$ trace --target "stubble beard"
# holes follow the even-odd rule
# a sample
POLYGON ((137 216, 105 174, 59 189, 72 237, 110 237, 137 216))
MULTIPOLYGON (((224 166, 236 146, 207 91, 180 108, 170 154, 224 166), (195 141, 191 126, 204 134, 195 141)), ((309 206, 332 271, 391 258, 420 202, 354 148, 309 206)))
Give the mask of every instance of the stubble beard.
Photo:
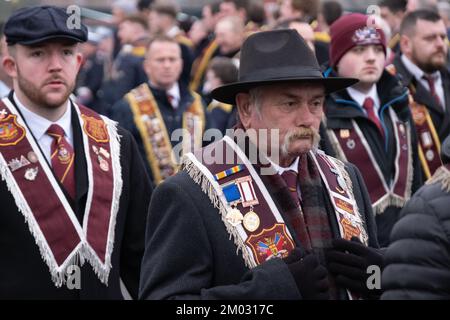
POLYGON ((40 89, 20 75, 20 71, 18 69, 18 85, 20 89, 27 98, 34 104, 42 108, 51 109, 55 109, 59 107, 65 103, 68 99, 75 86, 75 83, 68 83, 64 81, 65 92, 60 94, 60 99, 51 98, 53 99, 47 98, 46 94, 43 94, 40 89))

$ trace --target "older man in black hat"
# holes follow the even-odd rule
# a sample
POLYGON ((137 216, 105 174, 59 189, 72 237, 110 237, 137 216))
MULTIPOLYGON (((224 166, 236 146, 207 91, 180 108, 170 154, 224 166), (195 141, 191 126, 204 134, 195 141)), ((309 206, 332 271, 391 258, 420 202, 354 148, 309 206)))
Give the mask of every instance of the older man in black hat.
POLYGON ((85 107, 75 104, 69 97, 74 87, 81 60, 77 44, 87 39, 87 28, 82 24, 77 28, 69 28, 71 18, 64 9, 51 6, 22 8, 11 15, 4 28, 9 54, 2 61, 4 69, 13 79, 13 91, 0 102, 0 197, 1 206, 0 223, 0 298, 77 299, 122 299, 121 280, 131 295, 137 297, 141 260, 144 248, 144 228, 149 200, 152 191, 132 136, 115 123, 85 107))
POLYGON ((366 285, 368 265, 380 263, 379 255, 368 246, 377 247, 376 233, 369 199, 360 175, 354 167, 327 156, 316 149, 319 138, 317 134, 323 112, 323 102, 326 94, 353 84, 356 80, 342 78, 324 79, 313 53, 295 30, 278 30, 257 33, 247 38, 242 49, 239 82, 216 88, 212 93, 214 98, 224 103, 237 104, 240 122, 234 134, 185 157, 181 171, 161 184, 156 190, 149 209, 146 246, 141 275, 140 297, 151 299, 344 299, 360 296, 366 285), (334 244, 337 248, 344 243, 354 244, 348 252, 332 251, 340 258, 357 262, 351 269, 346 263, 334 262, 344 269, 338 276, 347 279, 353 291, 345 291, 335 286, 328 273, 324 252, 334 244), (351 242, 352 238, 357 238, 361 242, 351 242))

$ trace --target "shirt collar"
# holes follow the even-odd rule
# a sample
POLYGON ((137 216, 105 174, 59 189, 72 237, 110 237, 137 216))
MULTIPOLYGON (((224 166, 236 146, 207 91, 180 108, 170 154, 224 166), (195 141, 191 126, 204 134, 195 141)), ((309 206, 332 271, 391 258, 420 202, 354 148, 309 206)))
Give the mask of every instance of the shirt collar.
POLYGON ((298 169, 299 157, 297 157, 292 164, 288 167, 282 167, 275 163, 269 158, 268 159, 271 164, 275 169, 279 175, 280 175, 286 171, 292 170, 296 172, 298 175, 298 169))
MULTIPOLYGON (((419 81, 423 81, 423 77, 426 73, 415 64, 405 55, 403 55, 405 54, 401 55, 401 59, 404 65, 413 76, 419 81)), ((439 71, 435 71, 435 72, 429 75, 436 81, 441 78, 440 77, 440 73, 439 71)))
POLYGON ((175 84, 166 92, 169 94, 173 97, 174 101, 173 105, 174 105, 175 109, 179 104, 180 98, 180 91, 179 86, 177 82, 175 82, 175 84))
POLYGON ((70 141, 72 140, 71 119, 71 112, 70 103, 68 99, 67 104, 66 110, 62 117, 55 122, 52 122, 47 119, 36 114, 31 111, 21 103, 15 92, 13 97, 16 104, 24 118, 29 128, 33 134, 36 140, 40 140, 47 130, 51 124, 57 124, 63 128, 66 136, 70 141))
POLYGON ((167 31, 166 35, 170 37, 174 37, 178 35, 180 31, 179 27, 175 25, 173 26, 167 31))
POLYGON ((374 106, 377 110, 380 106, 380 102, 377 90, 376 84, 373 84, 371 88, 367 94, 353 88, 354 87, 349 87, 346 89, 351 98, 357 102, 360 106, 363 106, 365 99, 369 97, 374 101, 374 106))

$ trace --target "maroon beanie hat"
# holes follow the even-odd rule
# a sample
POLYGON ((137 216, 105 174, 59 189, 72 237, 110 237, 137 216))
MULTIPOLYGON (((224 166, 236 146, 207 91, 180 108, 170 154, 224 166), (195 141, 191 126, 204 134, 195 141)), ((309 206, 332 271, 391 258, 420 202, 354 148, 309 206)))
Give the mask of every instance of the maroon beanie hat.
POLYGON ((330 58, 330 64, 333 68, 346 52, 358 45, 365 45, 378 44, 383 46, 385 52, 386 54, 386 41, 384 33, 381 28, 376 28, 368 23, 369 16, 358 13, 354 13, 342 16, 331 25, 330 30, 330 35, 331 39, 329 52, 330 58))

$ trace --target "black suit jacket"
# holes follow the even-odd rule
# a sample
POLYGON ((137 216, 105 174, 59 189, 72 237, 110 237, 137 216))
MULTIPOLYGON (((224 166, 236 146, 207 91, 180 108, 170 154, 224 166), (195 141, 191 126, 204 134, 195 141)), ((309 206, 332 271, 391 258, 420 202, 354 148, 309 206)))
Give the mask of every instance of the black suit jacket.
POLYGON ((437 104, 428 90, 419 82, 415 78, 406 68, 403 63, 400 56, 397 56, 393 63, 396 68, 398 76, 404 86, 411 88, 413 85, 415 88, 415 92, 413 95, 414 100, 418 103, 426 106, 429 112, 438 134, 441 142, 450 134, 450 73, 446 69, 441 71, 441 75, 442 79, 445 98, 445 108, 437 104))
MULTIPOLYGON (((152 190, 135 143, 130 133, 119 127, 118 133, 122 136, 121 141, 121 154, 120 159, 122 170, 123 187, 115 229, 114 248, 111 259, 112 267, 109 276, 108 286, 102 284, 95 274, 90 264, 87 261, 81 269, 81 289, 69 290, 65 285, 58 289, 51 280, 51 275, 46 264, 41 257, 38 247, 28 228, 23 215, 18 211, 13 197, 8 190, 5 181, 0 181, 0 287, 0 299, 123 299, 119 283, 121 278, 132 297, 136 297, 138 289, 141 259, 143 254, 145 225, 148 205, 152 190)), ((76 186, 76 199, 70 202, 79 220, 83 219, 88 189, 88 182, 81 128, 75 111, 72 106, 72 120, 74 139, 76 186)))

